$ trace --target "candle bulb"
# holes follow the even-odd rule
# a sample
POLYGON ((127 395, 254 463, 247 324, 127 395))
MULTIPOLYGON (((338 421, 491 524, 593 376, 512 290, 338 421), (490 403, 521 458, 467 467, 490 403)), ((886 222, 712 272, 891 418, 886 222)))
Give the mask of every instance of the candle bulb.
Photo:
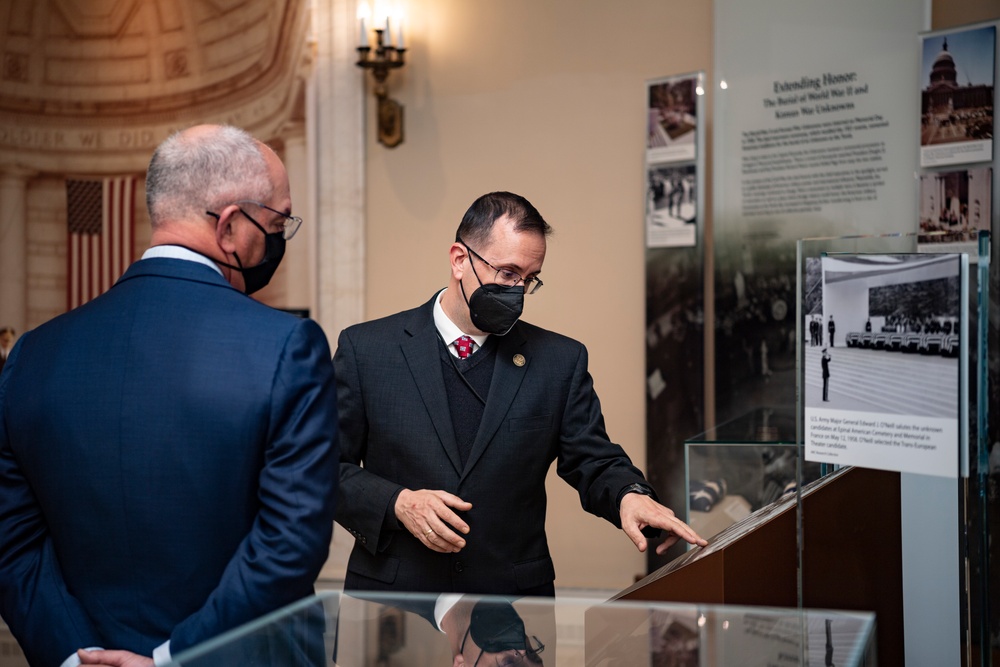
POLYGON ((395 33, 396 49, 405 49, 405 44, 403 34, 404 12, 402 5, 398 2, 393 4, 392 14, 391 12, 392 25, 395 29, 395 33))
POLYGON ((357 8, 357 16, 359 23, 359 34, 358 47, 369 47, 369 39, 367 29, 367 20, 370 16, 371 12, 369 5, 367 1, 362 1, 357 8))
POLYGON ((392 42, 389 21, 389 17, 386 15, 383 35, 384 45, 387 46, 392 46, 392 42))

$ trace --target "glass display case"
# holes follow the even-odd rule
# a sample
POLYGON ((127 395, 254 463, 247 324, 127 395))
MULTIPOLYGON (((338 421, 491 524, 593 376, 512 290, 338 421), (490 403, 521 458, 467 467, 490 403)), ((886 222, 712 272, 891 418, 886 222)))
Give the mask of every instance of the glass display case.
MULTIPOLYGON (((893 472, 899 477, 898 516, 893 517, 899 537, 904 652, 906 663, 988 665, 991 625, 988 506, 989 393, 990 262, 992 251, 989 232, 980 231, 975 243, 951 244, 946 235, 911 233, 803 239, 797 243, 797 439, 809 459, 893 472), (809 322, 829 322, 834 314, 844 337, 820 346, 803 343, 809 322), (920 445, 912 444, 906 433, 919 433, 920 445), (926 540, 928 533, 941 539, 926 540)), ((814 580, 802 554, 802 580, 814 580)), ((800 524, 810 518, 800 506, 800 524)), ((802 586, 802 596, 809 597, 809 585, 802 586)))
POLYGON ((848 667, 874 664, 874 614, 852 612, 603 601, 584 598, 508 598, 483 596, 325 592, 177 655, 171 664, 192 667, 236 665, 284 665, 361 667, 424 666, 458 664, 488 666, 505 665, 594 666, 702 666, 787 664, 848 667))
MULTIPOLYGON (((796 444, 796 421, 794 409, 787 408, 758 408, 685 441, 685 479, 688 491, 685 520, 703 537, 709 538, 784 495, 795 491, 797 484, 797 462, 799 450, 796 444)), ((803 463, 802 483, 806 484, 820 477, 824 471, 819 463, 803 463)))

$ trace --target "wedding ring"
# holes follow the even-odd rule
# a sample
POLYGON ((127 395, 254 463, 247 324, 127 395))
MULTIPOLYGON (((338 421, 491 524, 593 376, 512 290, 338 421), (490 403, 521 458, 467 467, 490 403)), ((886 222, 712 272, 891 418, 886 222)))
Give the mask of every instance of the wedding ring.
POLYGON ((424 534, 426 536, 430 536, 428 535, 434 534, 435 531, 432 529, 428 529, 424 534))

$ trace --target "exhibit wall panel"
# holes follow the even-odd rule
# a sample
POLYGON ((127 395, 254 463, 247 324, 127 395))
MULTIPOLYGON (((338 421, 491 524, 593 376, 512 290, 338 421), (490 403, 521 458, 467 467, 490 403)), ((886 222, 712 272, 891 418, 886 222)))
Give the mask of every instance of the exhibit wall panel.
MULTIPOLYGON (((707 223, 705 188, 709 164, 705 148, 707 127, 704 72, 676 74, 648 82, 648 109, 642 121, 648 127, 646 161, 646 312, 645 331, 646 369, 646 474, 661 503, 676 509, 687 508, 688 487, 684 471, 684 441, 704 429, 705 310, 704 287, 707 223)), ((685 552, 687 544, 680 541, 661 555, 651 548, 647 554, 647 566, 651 572, 685 552)))
POLYGON ((927 4, 922 0, 833 3, 780 0, 752 3, 719 0, 715 3, 716 99, 714 150, 716 413, 720 424, 759 406, 794 406, 795 305, 795 241, 801 238, 912 230, 916 216, 915 172, 919 110, 915 88, 918 78, 917 35, 925 26, 927 4))
MULTIPOLYGON (((919 33, 928 29, 929 3, 921 1, 823 3, 780 0, 752 4, 721 0, 716 1, 716 83, 715 190, 716 348, 720 372, 716 374, 716 411, 721 421, 757 408, 795 405, 795 349, 803 344, 793 315, 795 248, 796 239, 913 232, 919 219, 916 172, 918 164, 920 106, 919 33), (760 348, 773 351, 769 360, 739 353, 760 348), (791 331, 791 345, 775 347, 773 340, 787 341, 791 331)), ((945 663, 960 656, 960 602, 957 546, 932 556, 903 545, 904 563, 929 564, 937 587, 919 586, 928 570, 904 564, 904 618, 907 661, 916 664, 919 656, 945 657, 945 663)), ((823 291, 823 342, 835 346, 828 338, 829 315, 834 312, 840 341, 847 330, 863 330, 864 315, 844 313, 867 299, 841 290, 823 291)), ((926 480, 904 485, 904 507, 913 506, 905 499, 914 491, 952 502, 956 494, 943 488, 938 496, 926 480)), ((957 507, 932 528, 932 532, 958 538, 957 507)), ((914 517, 904 511, 903 526, 913 525, 914 517)), ((823 401, 827 400, 824 362, 823 401)))

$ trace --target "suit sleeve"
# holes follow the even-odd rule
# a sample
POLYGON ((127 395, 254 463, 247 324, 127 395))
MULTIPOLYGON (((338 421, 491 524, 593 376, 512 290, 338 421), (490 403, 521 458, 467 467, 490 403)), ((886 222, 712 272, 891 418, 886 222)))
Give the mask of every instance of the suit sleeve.
POLYGON ((313 321, 299 322, 284 345, 272 385, 269 437, 259 483, 259 510, 253 526, 227 565, 219 583, 200 609, 177 625, 170 636, 172 654, 313 593, 313 585, 328 554, 337 497, 338 431, 334 373, 325 336, 313 321))
POLYGON ((63 578, 44 517, 30 485, 21 470, 11 448, 7 431, 8 393, 12 378, 17 371, 16 358, 27 333, 14 348, 0 376, 0 537, 0 614, 21 645, 30 665, 58 665, 76 649, 99 644, 98 635, 79 601, 70 594, 63 578))
POLYGON ((394 518, 394 499, 403 487, 365 470, 362 466, 367 454, 369 424, 365 406, 365 399, 356 347, 348 329, 340 335, 334 359, 337 376, 337 399, 340 412, 341 440, 341 455, 337 521, 349 531, 363 547, 373 554, 385 548, 396 531, 389 528, 394 522, 386 518, 394 518))
POLYGON ((604 518, 620 529, 621 523, 617 502, 620 492, 627 486, 634 483, 647 484, 642 473, 635 467, 623 449, 608 438, 600 403, 593 386, 593 380, 588 370, 588 355, 585 347, 579 344, 579 352, 573 372, 563 417, 557 468, 558 475, 578 491, 583 508, 591 513, 604 518))

